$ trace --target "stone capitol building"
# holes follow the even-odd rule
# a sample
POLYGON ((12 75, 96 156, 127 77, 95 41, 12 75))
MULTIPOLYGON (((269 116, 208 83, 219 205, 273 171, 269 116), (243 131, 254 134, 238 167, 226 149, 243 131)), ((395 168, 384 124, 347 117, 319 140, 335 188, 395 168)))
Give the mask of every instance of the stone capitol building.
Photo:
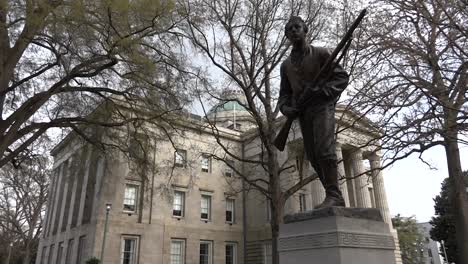
MULTIPOLYGON (((246 110, 237 101, 227 101, 212 108, 208 114, 208 119, 216 123, 216 130, 211 129, 203 118, 188 114, 180 117, 180 127, 184 131, 170 140, 162 140, 155 143, 150 151, 154 164, 144 180, 134 172, 134 166, 120 154, 109 156, 103 154, 71 133, 52 151, 54 163, 44 224, 37 255, 36 264, 83 264, 92 257, 102 258, 103 264, 271 264, 271 233, 269 223, 270 212, 268 200, 260 192, 246 186, 232 168, 245 172, 253 177, 261 177, 261 169, 242 165, 240 161, 214 159, 211 153, 222 156, 223 149, 219 146, 217 139, 239 156, 247 158, 261 155, 261 148, 253 121, 246 110)), ((389 225, 396 244, 395 257, 397 263, 401 263, 397 235, 392 226, 382 172, 378 169, 381 162, 379 154, 370 147, 356 148, 378 134, 368 121, 356 118, 355 114, 338 105, 336 113, 337 126, 355 125, 338 133, 336 151, 339 161, 340 187, 348 207, 380 208, 384 221, 389 225)), ((319 181, 314 180, 291 197, 286 203, 284 212, 288 214, 310 210, 324 199, 325 193, 319 181)), ((313 173, 312 169, 304 162, 300 131, 296 125, 291 132, 287 147, 279 156, 281 164, 292 164, 285 176, 298 174, 297 167, 303 167, 306 172, 313 173)), ((241 98, 237 93, 231 92, 228 96, 241 98)))

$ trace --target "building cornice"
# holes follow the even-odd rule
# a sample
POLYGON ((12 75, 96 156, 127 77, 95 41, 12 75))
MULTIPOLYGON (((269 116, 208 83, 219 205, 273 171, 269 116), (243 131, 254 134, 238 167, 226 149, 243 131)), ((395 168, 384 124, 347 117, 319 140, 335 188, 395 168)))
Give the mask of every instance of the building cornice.
MULTIPOLYGON (((260 134, 257 127, 255 127, 243 132, 217 126, 209 122, 205 118, 187 112, 169 113, 167 118, 171 120, 173 126, 188 129, 209 135, 217 136, 224 139, 235 141, 241 143, 256 137, 260 134)), ((342 105, 337 105, 335 117, 338 125, 350 126, 350 128, 373 138, 381 137, 383 133, 382 129, 378 128, 371 120, 342 105)), ((64 139, 55 146, 51 151, 51 155, 54 156, 77 136, 79 137, 75 131, 70 131, 64 139)), ((286 120, 285 116, 280 116, 274 121, 273 125, 278 131, 286 120)), ((97 110, 92 113, 95 114, 97 110)))

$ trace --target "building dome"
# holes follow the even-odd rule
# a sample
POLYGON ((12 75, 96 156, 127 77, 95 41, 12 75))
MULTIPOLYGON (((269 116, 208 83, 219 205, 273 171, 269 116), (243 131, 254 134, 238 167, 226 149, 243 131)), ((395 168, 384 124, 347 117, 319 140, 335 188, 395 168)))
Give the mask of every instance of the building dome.
POLYGON ((218 113, 226 111, 246 111, 245 107, 241 105, 238 101, 225 101, 227 102, 222 102, 216 105, 209 110, 209 114, 218 113))
POLYGON ((246 100, 245 97, 242 92, 234 90, 225 90, 222 94, 222 101, 217 104, 210 109, 208 113, 213 114, 228 111, 248 111, 245 107, 240 104, 246 104, 246 100))
POLYGON ((231 90, 225 90, 222 94, 221 98, 222 100, 208 111, 208 118, 216 123, 217 125, 231 129, 239 131, 244 131, 249 128, 253 127, 254 123, 250 114, 248 110, 244 106, 247 102, 244 95, 241 91, 231 90))

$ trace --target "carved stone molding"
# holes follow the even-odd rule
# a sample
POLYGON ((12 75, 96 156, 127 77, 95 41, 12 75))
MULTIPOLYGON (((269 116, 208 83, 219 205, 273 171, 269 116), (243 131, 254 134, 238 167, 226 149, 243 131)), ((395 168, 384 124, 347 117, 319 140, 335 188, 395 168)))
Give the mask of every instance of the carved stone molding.
POLYGON ((285 237, 279 238, 279 251, 286 251, 310 249, 320 248, 341 247, 370 248, 375 249, 386 249, 393 250, 395 249, 395 245, 393 237, 388 235, 358 233, 337 231, 335 232, 308 234, 297 236, 285 237))

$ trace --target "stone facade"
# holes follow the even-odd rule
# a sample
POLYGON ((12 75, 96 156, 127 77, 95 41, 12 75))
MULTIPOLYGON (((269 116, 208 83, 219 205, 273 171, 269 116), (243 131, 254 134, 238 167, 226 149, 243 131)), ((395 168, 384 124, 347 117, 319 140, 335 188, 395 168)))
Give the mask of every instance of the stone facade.
MULTIPOLYGON (((149 152, 155 163, 141 177, 136 166, 119 154, 105 155, 70 135, 53 150, 55 160, 43 236, 40 241, 36 264, 82 264, 92 256, 100 258, 105 235, 104 264, 116 263, 165 264, 180 257, 187 263, 199 263, 201 257, 209 257, 211 264, 230 263, 250 263, 255 264, 268 263, 271 252, 268 203, 264 196, 252 188, 246 190, 231 168, 224 162, 213 158, 209 155, 214 153, 222 157, 225 150, 219 147, 211 130, 200 119, 185 126, 183 133, 169 141, 153 142, 149 152), (108 213, 108 231, 104 234, 106 219, 106 204, 112 205, 108 213)), ((361 122, 338 134, 337 152, 339 159, 339 172, 341 176, 341 188, 348 206, 380 209, 385 221, 392 230, 382 172, 378 168, 380 164, 379 155, 372 147, 356 148, 374 135, 369 124, 361 122)), ((223 111, 211 111, 211 117, 217 116, 219 123, 229 127, 219 127, 216 132, 231 153, 248 158, 260 155, 261 147, 254 128, 247 131, 254 124, 240 108, 232 105, 223 111), (228 119, 234 114, 236 119, 231 123, 228 119)), ((287 186, 296 178, 314 173, 304 158, 299 130, 296 124, 292 131, 287 150, 279 155, 280 163, 293 165, 282 181, 287 186)), ((284 213, 292 213, 311 209, 324 198, 324 190, 317 180, 306 186, 287 201, 284 213)), ((233 162, 235 168, 254 177, 263 177, 261 168, 253 166, 244 166, 238 162, 233 162)), ((338 110, 337 115, 338 125, 345 126, 353 119, 349 112, 338 110)), ((395 256, 400 256, 397 249, 395 256)))

